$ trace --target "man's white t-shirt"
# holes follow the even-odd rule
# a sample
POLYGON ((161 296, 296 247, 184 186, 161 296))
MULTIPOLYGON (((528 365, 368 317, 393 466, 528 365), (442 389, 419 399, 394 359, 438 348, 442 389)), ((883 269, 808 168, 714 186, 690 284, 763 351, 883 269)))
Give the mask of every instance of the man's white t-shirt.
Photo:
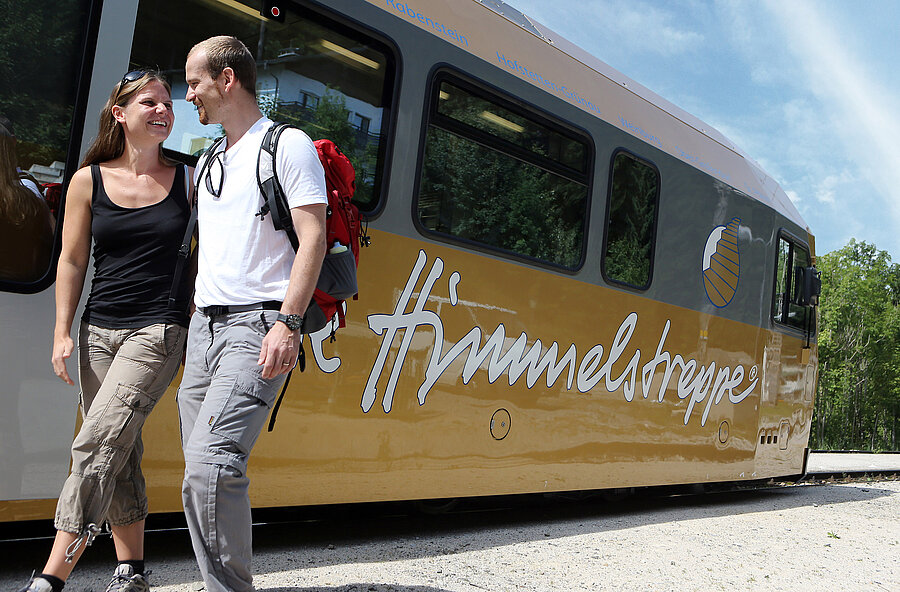
MULTIPOLYGON (((263 219, 257 215, 264 202, 257 183, 257 161, 262 140, 272 121, 262 116, 234 145, 226 147, 227 139, 221 146, 224 175, 220 197, 215 197, 207 190, 206 178, 198 178, 206 155, 199 161, 195 170, 195 180, 197 184, 199 244, 198 272, 195 289, 195 304, 199 307, 218 305, 242 305, 270 301, 282 301, 286 294, 295 254, 285 231, 276 231, 269 215, 263 219)), ((315 204, 327 204, 324 171, 313 143, 305 133, 297 129, 286 129, 279 138, 276 159, 277 175, 291 208, 315 204)), ((213 190, 217 189, 219 174, 213 171, 213 190)))

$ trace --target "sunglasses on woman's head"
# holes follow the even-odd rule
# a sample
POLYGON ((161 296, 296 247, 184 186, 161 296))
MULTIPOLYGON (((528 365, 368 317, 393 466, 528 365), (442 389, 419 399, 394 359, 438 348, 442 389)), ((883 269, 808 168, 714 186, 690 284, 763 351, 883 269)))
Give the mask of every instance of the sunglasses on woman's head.
POLYGON ((122 78, 118 86, 113 104, 117 104, 119 98, 123 88, 124 84, 133 82, 138 80, 149 73, 145 70, 134 70, 126 73, 122 78))

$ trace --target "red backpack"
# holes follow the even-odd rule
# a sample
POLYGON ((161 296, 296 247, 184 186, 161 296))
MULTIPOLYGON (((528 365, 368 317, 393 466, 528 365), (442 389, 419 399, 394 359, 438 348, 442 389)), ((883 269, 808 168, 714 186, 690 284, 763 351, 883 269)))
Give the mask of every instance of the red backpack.
MULTIPOLYGON (((337 316, 339 328, 345 326, 344 302, 347 298, 356 297, 358 292, 356 275, 360 245, 369 245, 369 239, 362 230, 358 208, 351 202, 355 189, 355 171, 350 161, 329 139, 315 141, 317 153, 324 168, 328 201, 325 238, 327 250, 312 301, 304 316, 301 332, 310 333, 322 329, 337 316)), ((275 164, 278 139, 284 130, 294 126, 284 123, 275 123, 267 131, 262 141, 257 166, 257 179, 264 203, 258 214, 262 217, 270 213, 275 228, 286 232, 295 252, 300 245, 294 229, 289 206, 277 176, 275 164)), ((292 373, 287 377, 272 411, 267 430, 271 432, 292 373)), ((305 369, 305 357, 301 343, 300 353, 297 366, 301 372, 305 369)), ((331 338, 333 341, 336 328, 332 324, 331 338)))
MULTIPOLYGON (((324 168, 328 198, 326 226, 326 243, 327 251, 312 302, 306 312, 302 332, 309 333, 320 330, 337 315, 338 327, 345 327, 344 301, 351 297, 356 298, 358 290, 356 277, 360 245, 369 243, 362 230, 359 210, 351 201, 355 191, 355 171, 350 161, 331 140, 323 139, 315 142, 317 153, 324 168)), ((257 165, 257 180, 265 202, 258 214, 263 217, 270 214, 276 229, 286 231, 295 252, 300 244, 293 227, 289 206, 277 176, 275 157, 279 136, 292 125, 284 123, 275 123, 267 131, 262 141, 257 165)), ((332 340, 336 329, 332 327, 332 340)))

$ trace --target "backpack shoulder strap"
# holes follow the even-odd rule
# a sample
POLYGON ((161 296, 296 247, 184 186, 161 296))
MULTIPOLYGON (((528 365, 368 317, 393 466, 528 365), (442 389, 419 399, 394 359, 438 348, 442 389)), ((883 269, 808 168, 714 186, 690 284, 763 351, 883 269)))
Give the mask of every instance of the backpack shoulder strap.
POLYGON ((280 408, 294 369, 298 369, 301 373, 305 371, 305 353, 302 338, 299 345, 298 361, 295 367, 288 372, 277 400, 274 406, 273 406, 267 430, 269 432, 273 431, 274 426, 277 414, 280 408))
MULTIPOLYGON (((201 158, 205 159, 196 177, 197 181, 192 184, 193 192, 188 191, 188 196, 190 200, 190 215, 179 251, 168 300, 168 307, 173 310, 178 308, 178 299, 187 260, 189 259, 191 243, 197 221, 197 193, 199 181, 207 171, 212 157, 225 139, 224 136, 217 139, 201 158)), ((185 166, 186 187, 188 182, 187 168, 185 166)))
POLYGON ((188 167, 186 164, 182 164, 182 172, 184 179, 185 196, 189 204, 193 202, 191 193, 192 185, 192 181, 188 173, 188 167))
POLYGON ((277 176, 277 153, 278 141, 281 135, 286 129, 295 127, 286 123, 273 123, 264 136, 260 148, 257 165, 257 182, 264 201, 257 215, 264 219, 266 215, 271 215, 273 224, 276 230, 285 230, 294 250, 297 251, 299 247, 299 240, 294 229, 289 205, 283 189, 277 176))

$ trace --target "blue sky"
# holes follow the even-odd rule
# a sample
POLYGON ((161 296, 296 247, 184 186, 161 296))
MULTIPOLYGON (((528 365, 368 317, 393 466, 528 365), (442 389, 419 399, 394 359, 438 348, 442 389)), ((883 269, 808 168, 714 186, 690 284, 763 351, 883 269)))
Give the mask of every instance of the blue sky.
POLYGON ((583 0, 567 3, 530 0, 505 0, 513 6, 641 84, 713 126, 738 145, 780 183, 815 234, 818 254, 836 250, 853 238, 873 243, 900 263, 900 64, 900 2, 892 0, 831 1, 790 0, 646 1, 583 0))

